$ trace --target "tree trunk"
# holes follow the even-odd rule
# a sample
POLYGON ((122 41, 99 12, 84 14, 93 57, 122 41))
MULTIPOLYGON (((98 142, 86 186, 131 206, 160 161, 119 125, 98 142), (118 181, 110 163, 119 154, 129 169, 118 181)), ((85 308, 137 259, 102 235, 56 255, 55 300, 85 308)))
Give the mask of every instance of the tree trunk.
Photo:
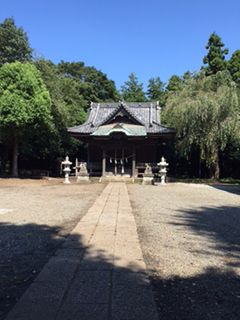
POLYGON ((201 179, 202 172, 201 167, 201 158, 199 155, 199 164, 198 171, 199 179, 201 179))
POLYGON ((218 180, 219 180, 220 176, 220 171, 219 160, 219 156, 217 152, 216 164, 215 167, 215 171, 214 178, 218 180))
POLYGON ((217 151, 216 156, 216 158, 215 163, 211 166, 210 173, 212 179, 219 180, 220 176, 220 172, 219 159, 219 155, 217 151))
POLYGON ((13 147, 12 164, 12 177, 18 177, 18 140, 16 136, 15 135, 13 143, 13 147))

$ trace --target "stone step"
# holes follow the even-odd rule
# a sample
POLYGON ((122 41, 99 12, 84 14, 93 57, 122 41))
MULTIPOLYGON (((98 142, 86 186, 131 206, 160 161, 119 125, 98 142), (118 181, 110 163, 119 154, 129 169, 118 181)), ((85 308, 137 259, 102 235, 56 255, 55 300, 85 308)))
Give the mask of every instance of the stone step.
POLYGON ((134 179, 135 180, 133 177, 125 175, 121 176, 122 175, 115 175, 117 176, 111 175, 113 176, 105 176, 100 178, 99 181, 100 182, 106 183, 109 182, 121 182, 130 183, 134 183, 134 179))

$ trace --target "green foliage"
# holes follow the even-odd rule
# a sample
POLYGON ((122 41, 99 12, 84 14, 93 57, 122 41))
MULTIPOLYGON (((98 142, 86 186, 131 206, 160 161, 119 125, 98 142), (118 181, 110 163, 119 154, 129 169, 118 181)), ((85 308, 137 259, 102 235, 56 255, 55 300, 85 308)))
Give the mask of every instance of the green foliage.
MULTIPOLYGON (((86 120, 87 110, 90 104, 90 101, 114 101, 118 100, 118 94, 116 90, 114 82, 108 79, 106 75, 92 67, 85 66, 83 62, 73 62, 71 63, 62 61, 57 66, 50 61, 42 59, 35 61, 36 66, 41 73, 43 79, 50 93, 52 101, 52 111, 55 127, 55 131, 54 136, 51 135, 52 141, 46 149, 43 142, 42 145, 38 150, 42 150, 42 155, 53 158, 54 157, 62 157, 67 153, 76 156, 79 152, 79 142, 76 140, 71 138, 67 132, 67 128, 82 123, 86 120)), ((41 137, 39 137, 38 141, 41 141, 41 137)), ((46 137, 47 142, 50 137, 46 137)))
POLYGON ((183 84, 182 90, 168 97, 167 106, 164 112, 163 116, 167 124, 176 128, 179 143, 178 145, 180 152, 186 156, 189 156, 193 149, 199 148, 200 161, 203 161, 210 170, 212 175, 216 178, 219 174, 218 170, 219 160, 219 152, 225 149, 228 142, 231 140, 239 139, 239 129, 240 125, 239 118, 240 110, 236 87, 232 81, 229 73, 226 71, 207 77, 201 74, 183 84))
POLYGON ((165 101, 165 97, 164 84, 160 79, 160 77, 155 77, 157 78, 153 78, 149 79, 147 94, 148 99, 151 101, 159 101, 159 102, 161 106, 163 105, 165 101))
POLYGON ((183 82, 182 78, 176 75, 174 75, 169 79, 166 89, 169 92, 176 92, 181 90, 182 88, 183 82))
POLYGON ((50 124, 51 122, 50 106, 51 102, 48 92, 41 78, 39 73, 35 67, 29 63, 24 63, 16 62, 11 64, 7 63, 0 68, 0 122, 2 127, 13 128, 17 130, 21 130, 30 126, 38 128, 42 124, 50 124))
POLYGON ((226 65, 225 57, 228 53, 228 49, 224 48, 224 45, 221 39, 216 33, 212 33, 208 41, 206 48, 208 50, 208 54, 203 58, 203 63, 207 65, 205 69, 206 75, 210 75, 215 74, 219 71, 224 71, 227 67, 227 63, 226 65))
POLYGON ((230 72, 234 81, 239 85, 240 85, 240 50, 236 50, 232 55, 232 56, 228 62, 228 69, 230 72))
POLYGON ((117 101, 119 97, 114 83, 111 79, 110 81, 105 74, 93 67, 85 66, 83 62, 71 62, 73 63, 61 61, 59 65, 58 64, 58 69, 61 75, 66 78, 73 78, 79 81, 79 92, 88 102, 93 101, 97 102, 106 101, 117 101))
POLYGON ((41 132, 50 131, 52 128, 51 101, 49 94, 36 67, 29 63, 13 62, 15 63, 5 63, 0 69, 0 125, 3 136, 9 143, 13 149, 12 174, 17 177, 18 173, 18 152, 19 141, 22 145, 34 132, 41 132))
POLYGON ((129 102, 143 102, 147 99, 145 99, 145 95, 143 89, 143 84, 141 83, 139 83, 138 79, 134 73, 131 73, 128 78, 128 79, 121 88, 121 95, 124 101, 129 102))
POLYGON ((4 20, 4 22, 0 24, 0 66, 7 62, 9 63, 17 61, 21 61, 22 62, 31 60, 32 50, 30 47, 27 36, 22 28, 17 28, 13 18, 9 18, 4 20))

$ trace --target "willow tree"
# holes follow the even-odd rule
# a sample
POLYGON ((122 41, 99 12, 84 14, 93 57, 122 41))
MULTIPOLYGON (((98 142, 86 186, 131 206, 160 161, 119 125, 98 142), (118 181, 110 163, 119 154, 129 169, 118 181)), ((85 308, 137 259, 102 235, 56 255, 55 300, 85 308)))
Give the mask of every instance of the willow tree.
POLYGON ((15 63, 5 63, 0 69, 0 125, 3 135, 8 138, 8 140, 12 147, 12 176, 18 176, 18 164, 19 144, 25 140, 23 139, 34 131, 43 129, 41 127, 50 128, 52 123, 51 108, 50 110, 51 103, 50 96, 36 67, 29 63, 13 62, 15 63))
POLYGON ((176 128, 177 132, 178 142, 181 153, 186 156, 190 154, 192 150, 197 148, 199 151, 199 163, 204 162, 209 170, 211 178, 218 179, 220 174, 219 163, 219 152, 223 150, 229 141, 236 139, 239 135, 239 115, 240 113, 236 87, 234 82, 232 82, 230 74, 226 71, 207 77, 202 74, 185 82, 181 90, 176 93, 169 96, 164 113, 165 122, 169 125, 176 128))

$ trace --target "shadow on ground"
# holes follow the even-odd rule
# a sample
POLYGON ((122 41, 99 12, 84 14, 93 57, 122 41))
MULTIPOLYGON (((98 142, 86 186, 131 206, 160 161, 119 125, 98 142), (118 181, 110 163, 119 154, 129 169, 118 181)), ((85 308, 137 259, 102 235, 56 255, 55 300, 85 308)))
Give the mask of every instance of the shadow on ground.
POLYGON ((215 188, 215 189, 231 193, 235 194, 240 195, 240 185, 211 185, 211 187, 215 188))
POLYGON ((63 241, 60 228, 52 228, 42 225, 29 224, 25 225, 19 225, 0 224, 0 251, 1 255, 0 274, 1 287, 0 292, 0 320, 4 319, 8 313, 25 292, 24 301, 15 313, 11 314, 11 319, 26 320, 50 320, 54 319, 63 320, 74 320, 78 319, 89 320, 116 320, 125 319, 151 320, 156 318, 154 302, 151 298, 151 286, 143 272, 138 272, 139 268, 134 265, 127 267, 115 267, 113 273, 113 266, 112 257, 108 257, 103 250, 93 253, 91 246, 82 245, 81 236, 72 234, 63 241))
POLYGON ((44 225, 29 224, 23 225, 16 225, 0 223, 0 280, 0 319, 2 320, 6 314, 16 302, 41 270, 45 264, 54 253, 57 248, 61 245, 64 239, 61 235, 61 229, 56 227, 54 229, 44 225))
POLYGON ((159 311, 160 319, 165 320, 181 319, 188 320, 200 320, 205 319, 217 320, 222 319, 235 320, 239 319, 240 313, 240 279, 239 275, 240 259, 240 207, 223 206, 218 208, 203 207, 198 210, 181 210, 179 215, 175 216, 175 222, 170 223, 177 226, 187 226, 190 230, 203 237, 207 237, 209 246, 202 251, 195 251, 196 254, 210 255, 215 254, 225 257, 225 272, 220 268, 208 268, 201 274, 188 278, 174 277, 167 279, 162 279, 153 275, 152 280, 153 288, 159 311))
MULTIPOLYGON (((114 269, 116 278, 113 283, 112 263, 102 251, 93 257, 89 253, 91 248, 83 245, 81 237, 73 234, 67 241, 71 249, 64 258, 58 259, 59 250, 62 258, 65 249, 61 247, 64 238, 59 227, 52 228, 42 225, 29 224, 25 225, 18 225, 0 224, 0 280, 1 284, 0 293, 0 319, 2 320, 32 282, 52 255, 57 257, 49 267, 53 267, 58 271, 55 276, 63 275, 58 282, 59 288, 42 288, 43 292, 35 292, 37 297, 52 289, 57 304, 58 314, 48 319, 77 320, 75 319, 116 320, 149 320, 153 319, 149 311, 149 307, 145 305, 145 295, 148 291, 140 289, 150 287, 143 276, 132 266, 114 269), (83 256, 88 257, 84 262, 89 266, 81 273, 81 265, 72 273, 76 284, 68 292, 68 296, 75 300, 74 304, 68 303, 64 306, 60 302, 66 295, 63 290, 67 276, 72 269, 75 262, 83 256), (79 308, 82 300, 90 302, 85 305, 84 317, 79 308), (111 310, 106 302, 109 298, 109 292, 112 292, 111 310), (92 277, 93 273, 88 273, 86 269, 99 271, 92 277), (91 307, 94 300, 97 304, 95 308, 91 307), (132 312, 137 304, 138 310, 132 312), (142 313, 142 317, 136 316, 142 313)), ((206 319, 217 320, 221 319, 238 320, 240 312, 240 280, 236 272, 239 263, 233 264, 226 262, 230 270, 222 271, 217 268, 210 268, 195 276, 186 278, 176 277, 164 279, 159 276, 151 276, 152 283, 160 320, 208 320, 206 319)), ((218 208, 202 208, 198 211, 183 210, 180 217, 176 217, 176 223, 185 225, 195 232, 212 239, 220 253, 231 255, 234 259, 239 258, 240 234, 240 209, 235 207, 220 207, 218 208)), ((35 300, 34 308, 39 307, 35 300)), ((46 310, 50 315, 52 310, 46 310)))

